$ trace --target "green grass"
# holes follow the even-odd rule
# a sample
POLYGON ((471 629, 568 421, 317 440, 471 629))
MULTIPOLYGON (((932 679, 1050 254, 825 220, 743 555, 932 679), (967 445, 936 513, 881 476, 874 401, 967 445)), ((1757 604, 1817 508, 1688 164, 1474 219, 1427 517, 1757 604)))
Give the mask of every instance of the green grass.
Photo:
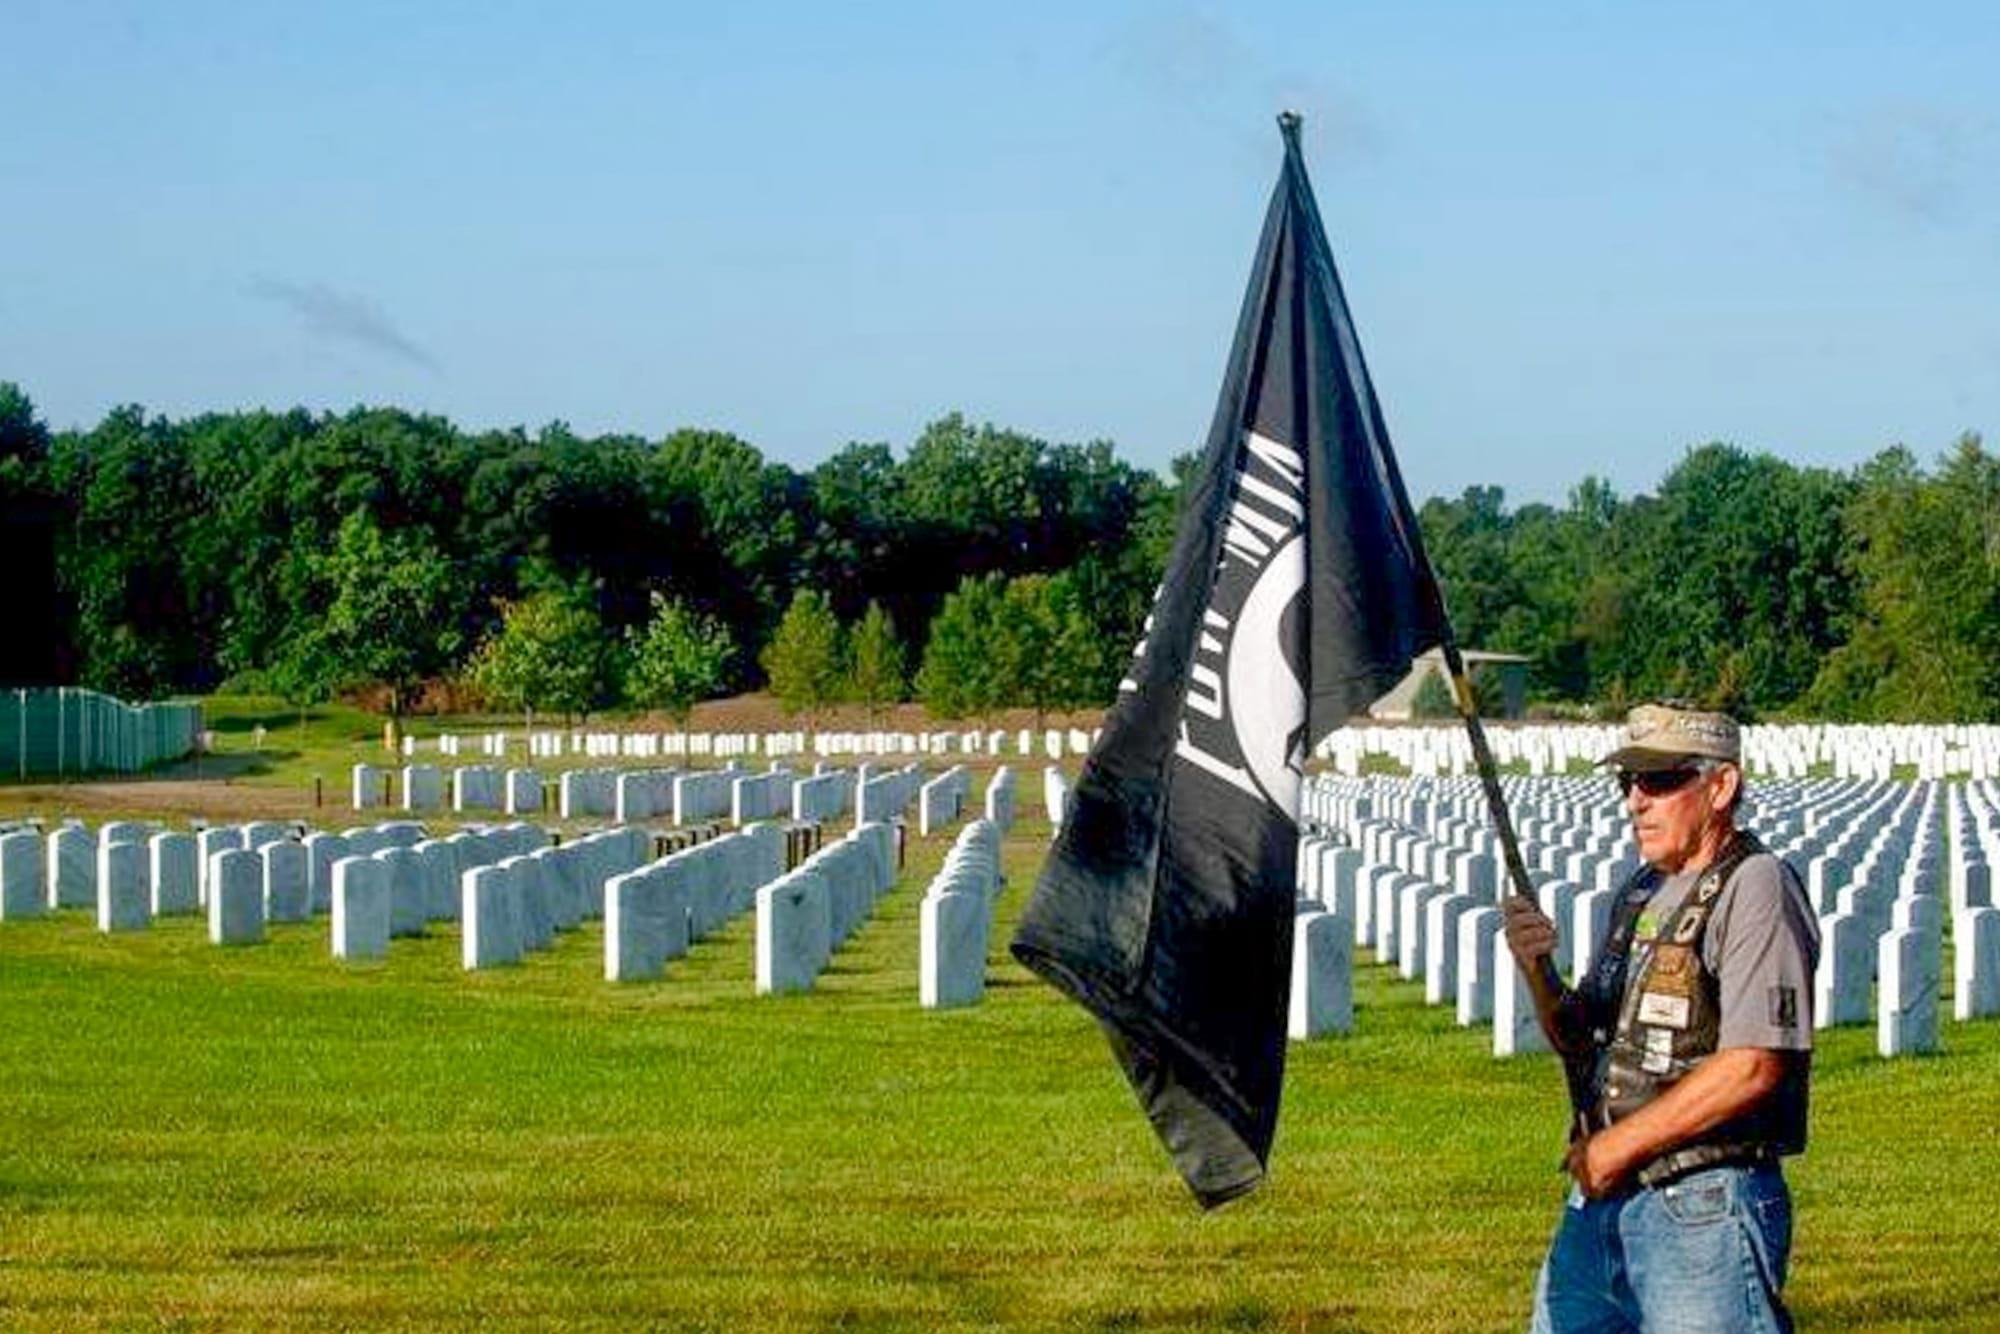
MULTIPOLYGON (((917 893, 945 844, 913 843, 908 875, 809 997, 755 998, 748 921, 699 947, 656 984, 605 984, 599 928, 585 927, 522 966, 470 976, 459 970, 455 929, 395 945, 386 963, 352 967, 329 958, 324 924, 277 928, 266 945, 215 949, 191 919, 106 938, 79 912, 0 928, 0 1327, 9 1330, 1161 1330, 1487 1331, 1523 1328, 1532 1274, 1560 1204, 1561 1078, 1547 1059, 1501 1062, 1382 967, 1364 967, 1353 1036, 1294 1047, 1273 1177, 1255 1196, 1203 1216, 1178 1185, 1088 1018, 997 953, 985 1004, 929 1014, 916 1006, 917 893)), ((1794 1169, 1801 1232, 1791 1291, 1803 1330, 1876 1331, 2000 1328, 2000 1024, 1947 1025, 1943 1056, 1884 1063, 1864 1030, 1829 1034, 1815 1076, 1814 1148, 1794 1169)), ((1047 830, 1009 842, 1011 917, 1047 830)))

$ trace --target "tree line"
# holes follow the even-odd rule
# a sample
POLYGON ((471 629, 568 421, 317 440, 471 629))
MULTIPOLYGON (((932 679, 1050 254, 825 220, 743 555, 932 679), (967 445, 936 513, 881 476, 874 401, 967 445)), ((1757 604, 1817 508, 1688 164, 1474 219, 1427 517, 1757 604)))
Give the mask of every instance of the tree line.
MULTIPOLYGON (((19 593, 0 676, 12 684, 80 683, 135 699, 255 682, 303 703, 371 682, 393 713, 446 682, 493 707, 575 713, 621 703, 683 714, 693 699, 763 685, 807 715, 845 699, 879 707, 914 694, 938 717, 978 717, 1008 706, 1050 711, 1107 704, 1137 635, 1166 555, 1188 456, 1163 477, 1121 461, 1109 442, 1055 443, 951 414, 928 425, 901 454, 888 443, 850 443, 810 470, 780 465, 725 431, 581 438, 564 425, 470 433, 439 417, 388 409, 212 413, 178 421, 121 406, 89 430, 49 431, 20 387, 0 381, 0 553, 19 593)), ((2000 720, 2000 463, 1970 434, 1930 466, 1898 446, 1849 471, 1807 468, 1719 443, 1690 449, 1651 493, 1625 498, 1586 476, 1562 504, 1509 506, 1497 485, 1423 503, 1418 518, 1462 644, 1528 655, 1533 701, 1559 714, 1664 694, 1690 695, 1756 715, 1882 720, 2000 720)))
MULTIPOLYGON (((871 692, 907 695, 939 614, 961 591, 1014 585, 1008 613, 1036 608, 1023 633, 1038 634, 1045 601, 1079 650, 1065 656, 1071 677, 1052 687, 1041 662, 1019 684, 939 685, 926 695, 942 714, 1102 702, 1119 670, 1097 643, 1134 643, 1172 527, 1174 489, 1117 458, 1109 443, 1054 444, 951 414, 929 424, 901 456, 886 443, 852 443, 806 472, 773 462, 727 432, 680 430, 658 440, 618 435, 583 439, 564 426, 469 433, 438 417, 387 409, 215 413, 178 421, 121 406, 89 430, 50 432, 18 386, 0 381, 0 500, 7 518, 4 555, 30 605, 3 663, 8 682, 78 683, 139 700, 251 682, 304 703, 368 682, 393 715, 444 683, 494 706, 576 714, 615 704, 680 708, 693 679, 706 695, 789 681, 766 653, 800 590, 810 590, 837 624, 858 629, 874 608, 871 692)), ((982 627, 996 645, 1004 626, 982 627)))
POLYGON ((1601 479, 1584 478, 1561 507, 1533 503, 1510 511, 1498 487, 1477 487, 1421 506, 1420 523, 1460 638, 1467 644, 1528 655, 1534 699, 1594 703, 1602 713, 1641 699, 1669 694, 1700 699, 1752 718, 1788 716, 1846 721, 2000 721, 2000 461, 1968 433, 1928 471, 1907 447, 1891 447, 1852 471, 1806 468, 1718 443, 1690 449, 1653 494, 1620 500, 1601 479))

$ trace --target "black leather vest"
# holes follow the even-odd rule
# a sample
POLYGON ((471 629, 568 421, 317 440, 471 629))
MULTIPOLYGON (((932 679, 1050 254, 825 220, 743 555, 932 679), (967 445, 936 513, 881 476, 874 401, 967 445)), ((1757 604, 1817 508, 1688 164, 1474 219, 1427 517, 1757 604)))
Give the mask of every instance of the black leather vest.
MULTIPOLYGON (((1582 988, 1593 1044, 1598 1050, 1591 1120, 1599 1127, 1612 1124, 1653 1101, 1717 1049, 1720 1021, 1719 980, 1703 961, 1702 948, 1708 922, 1741 863, 1764 848, 1753 835, 1739 830, 1668 918, 1646 939, 1638 939, 1637 922, 1662 881, 1658 872, 1642 867, 1616 902, 1604 952, 1582 988), (1628 976, 1636 950, 1637 969, 1628 976)), ((1745 1117, 1727 1122, 1666 1156, 1655 1176, 1675 1175, 1717 1163, 1800 1151, 1804 1143, 1804 1100, 1781 1091, 1745 1117)))

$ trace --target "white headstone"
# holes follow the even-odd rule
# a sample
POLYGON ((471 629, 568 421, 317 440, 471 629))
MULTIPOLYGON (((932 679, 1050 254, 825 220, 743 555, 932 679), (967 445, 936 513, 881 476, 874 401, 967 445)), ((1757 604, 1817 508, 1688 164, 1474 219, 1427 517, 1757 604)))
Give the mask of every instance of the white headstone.
POLYGON ((1352 1028, 1354 930, 1352 924, 1331 912, 1307 912, 1298 917, 1294 925, 1292 980, 1289 1000, 1288 1033, 1292 1039, 1304 1039, 1331 1033, 1346 1033, 1352 1028))
POLYGON ((1398 912, 1397 960, 1399 975, 1405 979, 1422 980, 1428 971, 1428 942, 1426 930, 1428 904, 1434 899, 1446 896, 1449 892, 1445 887, 1407 877, 1398 892, 1397 906, 1398 912))
POLYGON ((98 885, 97 922, 100 931, 111 932, 144 928, 150 921, 149 848, 137 841, 104 842, 98 849, 97 881, 98 885))
POLYGON ((463 873, 461 913, 462 935, 462 965, 467 970, 485 969, 517 961, 523 953, 519 932, 513 864, 479 866, 463 873))
POLYGON ((148 839, 153 915, 158 916, 195 913, 200 910, 198 850, 195 835, 181 832, 160 832, 148 839))
POLYGON ((984 894, 949 892, 926 897, 920 907, 920 953, 919 976, 920 1003, 923 1008, 942 1008, 976 1004, 983 998, 990 908, 984 894))
POLYGON ((430 921, 456 921, 459 909, 461 867, 459 845, 449 840, 428 840, 419 844, 412 850, 421 863, 424 881, 425 917, 430 921))
POLYGON ((1821 947, 1814 979, 1814 1026, 1819 1028, 1867 1022, 1876 957, 1876 933, 1867 920, 1852 913, 1837 913, 1820 919, 1821 947))
POLYGON ((826 881, 816 870, 805 866, 756 892, 755 990, 760 994, 811 989, 831 952, 830 892, 826 881))
POLYGON ((1499 909, 1476 906, 1459 918, 1456 1021, 1461 1026, 1472 1026, 1489 1020, 1493 1017, 1495 952, 1494 942, 1502 923, 1499 909))
POLYGON ((1882 936, 1878 945, 1878 985, 1877 1032, 1879 1054, 1886 1057, 1935 1051, 1938 1044, 1939 995, 1942 969, 1937 940, 1920 928, 1893 930, 1882 936))
POLYGON ((204 906, 209 904, 211 897, 211 874, 216 854, 226 850, 243 850, 246 846, 243 830, 235 827, 209 827, 196 834, 197 858, 197 890, 200 903, 204 906))
POLYGON ((33 830, 18 830, 0 836, 0 920, 15 920, 42 915, 48 900, 44 862, 44 840, 33 830))
POLYGON ((526 814, 539 812, 543 804, 542 782, 538 772, 531 769, 509 769, 505 776, 504 803, 506 814, 526 814))
POLYGON ((684 955, 689 947, 689 919, 685 878, 667 873, 659 863, 613 877, 606 886, 605 941, 606 978, 610 981, 648 980, 660 976, 666 961, 684 955))
POLYGON ((1494 1056, 1501 1057, 1548 1051, 1550 1046, 1540 1027, 1529 988, 1509 950, 1504 932, 1496 932, 1493 942, 1494 1012, 1494 1056))
POLYGON ((389 931, 392 938, 422 936, 428 920, 429 888, 423 860, 411 847, 390 847, 376 852, 372 858, 384 866, 389 900, 389 931))
POLYGON ((263 865, 265 915, 269 922, 294 922, 307 920, 311 914, 310 885, 309 880, 310 858, 303 844, 287 839, 264 844, 259 852, 263 865))
POLYGON ((346 959, 379 959, 387 955, 391 931, 389 869, 372 856, 349 856, 333 863, 331 950, 334 957, 346 959))
POLYGON ((1454 891, 1433 897, 1425 906, 1424 933, 1425 937, 1424 972, 1426 1002, 1432 1004, 1455 1005, 1458 997, 1459 937, 1463 916, 1478 905, 1471 896, 1454 891))
POLYGON ((2000 908, 1974 907, 1954 917, 1954 1017, 1960 1021, 1992 1017, 2000 1013, 2000 908))
POLYGON ((311 911, 316 914, 330 911, 332 902, 333 868, 336 862, 353 853, 344 837, 337 834, 316 832, 306 835, 302 845, 307 852, 309 903, 311 911))
POLYGON ((65 825, 50 832, 46 845, 45 868, 48 879, 48 905, 52 908, 94 908, 97 900, 97 841, 88 830, 80 826, 65 825))
POLYGON ((222 945, 257 943, 264 939, 263 882, 263 864, 258 854, 239 848, 223 848, 210 858, 207 877, 209 937, 212 943, 222 945))

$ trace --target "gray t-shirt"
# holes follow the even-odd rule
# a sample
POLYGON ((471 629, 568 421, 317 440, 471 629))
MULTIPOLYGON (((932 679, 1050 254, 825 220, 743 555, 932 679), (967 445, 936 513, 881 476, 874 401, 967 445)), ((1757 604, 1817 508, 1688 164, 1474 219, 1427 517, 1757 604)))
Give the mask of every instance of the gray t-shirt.
MULTIPOLYGON (((1762 852, 1745 860, 1734 873, 1707 925, 1702 944, 1703 965, 1718 979, 1720 1015, 1718 1048, 1755 1047, 1777 1050, 1810 1051, 1813 1031, 1812 994, 1820 940, 1817 921, 1798 878, 1787 862, 1762 852)), ((1666 922, 1700 877, 1698 872, 1666 877, 1640 916, 1639 939, 1648 939, 1666 922)), ((1636 956, 1627 984, 1639 976, 1636 956)))

